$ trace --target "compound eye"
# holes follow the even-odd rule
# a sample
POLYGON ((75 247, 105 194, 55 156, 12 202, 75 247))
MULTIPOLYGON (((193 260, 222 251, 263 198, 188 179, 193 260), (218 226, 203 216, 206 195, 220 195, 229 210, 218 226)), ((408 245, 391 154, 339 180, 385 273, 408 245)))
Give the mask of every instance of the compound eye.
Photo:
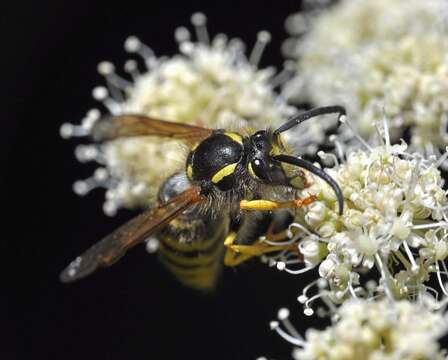
POLYGON ((252 140, 256 148, 261 151, 262 150, 264 150, 266 146, 267 141, 268 142, 265 131, 259 131, 253 135, 252 140))
POLYGON ((251 168, 256 177, 262 180, 266 180, 267 178, 267 170, 268 170, 266 166, 262 161, 258 159, 254 159, 251 163, 250 162, 251 168))
POLYGON ((283 185, 288 184, 288 179, 283 169, 279 165, 274 162, 267 162, 259 159, 255 159, 250 162, 249 167, 249 171, 252 177, 256 178, 266 183, 274 185, 283 185))

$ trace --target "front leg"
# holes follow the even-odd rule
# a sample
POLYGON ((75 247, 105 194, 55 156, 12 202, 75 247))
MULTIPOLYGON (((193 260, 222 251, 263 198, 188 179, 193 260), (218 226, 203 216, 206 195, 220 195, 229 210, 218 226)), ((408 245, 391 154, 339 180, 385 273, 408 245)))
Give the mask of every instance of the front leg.
POLYGON ((318 197, 312 195, 304 199, 297 199, 289 201, 285 201, 279 202, 280 201, 262 200, 250 200, 252 201, 245 200, 240 201, 240 208, 243 210, 267 211, 271 211, 276 209, 287 208, 298 208, 309 205, 315 201, 318 197))

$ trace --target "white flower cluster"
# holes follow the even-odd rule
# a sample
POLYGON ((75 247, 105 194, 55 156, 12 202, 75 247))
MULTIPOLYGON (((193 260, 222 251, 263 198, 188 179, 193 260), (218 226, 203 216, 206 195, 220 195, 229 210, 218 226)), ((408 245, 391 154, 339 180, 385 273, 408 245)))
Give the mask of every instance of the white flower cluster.
POLYGON ((286 309, 281 309, 278 314, 279 322, 275 321, 271 323, 271 328, 276 331, 284 338, 296 346, 292 357, 297 360, 313 360, 317 359, 338 360, 354 360, 358 359, 375 360, 439 360, 446 359, 446 351, 441 350, 438 340, 448 329, 448 319, 440 311, 436 312, 430 311, 420 304, 412 303, 405 300, 393 302, 384 299, 379 301, 351 300, 345 303, 334 313, 332 325, 323 330, 308 329, 305 338, 294 328, 288 318, 290 312, 286 309))
MULTIPOLYGON (((133 79, 131 83, 117 75, 111 62, 101 62, 98 67, 99 73, 105 76, 107 87, 96 87, 93 92, 94 98, 102 102, 111 114, 135 113, 173 121, 193 124, 201 126, 229 128, 248 124, 256 128, 279 123, 295 111, 274 92, 274 87, 287 79, 288 70, 275 76, 273 68, 259 70, 257 66, 266 45, 270 39, 270 34, 262 30, 250 55, 246 57, 243 43, 237 39, 228 39, 223 33, 210 40, 205 26, 206 19, 203 14, 195 13, 192 18, 198 40, 194 43, 187 28, 177 28, 176 33, 180 54, 172 57, 156 57, 151 49, 132 36, 125 43, 125 49, 142 57, 147 68, 144 73, 139 73, 136 60, 129 60, 125 65, 125 69, 133 79)), ((119 207, 132 207, 148 204, 164 179, 183 166, 185 151, 178 142, 143 137, 115 140, 102 145, 82 145, 77 148, 76 155, 80 161, 94 160, 103 165, 90 179, 76 182, 74 188, 78 194, 84 194, 95 187, 102 186, 107 188, 104 211, 112 216, 119 207)), ((62 137, 88 136, 93 124, 100 115, 97 109, 89 112, 80 126, 64 124, 61 129, 62 137)))
MULTIPOLYGON (((408 126, 411 130, 410 146, 428 154, 438 154, 438 148, 444 148, 448 141, 447 125, 448 121, 448 22, 448 2, 444 0, 378 0, 374 1, 352 0, 343 0, 307 20, 308 32, 289 46, 293 56, 298 58, 298 76, 289 85, 288 94, 320 106, 336 103, 347 107, 348 113, 352 116, 359 131, 366 137, 374 135, 371 125, 377 118, 386 115, 390 122, 391 137, 397 140, 408 126)), ((290 30, 297 33, 303 26, 303 13, 290 18, 288 22, 290 30)), ((321 123, 323 133, 329 124, 321 123)))
MULTIPOLYGON (((448 277, 448 199, 439 168, 447 164, 448 153, 440 154, 448 141, 448 3, 444 0, 342 0, 327 7, 329 0, 304 0, 311 10, 307 20, 301 15, 292 16, 286 24, 292 33, 304 35, 294 40, 293 55, 298 58, 298 75, 291 81, 292 70, 289 62, 278 75, 270 68, 259 70, 258 63, 271 35, 262 30, 251 53, 247 56, 242 41, 219 34, 210 40, 206 27, 206 17, 199 13, 192 15, 196 41, 186 28, 177 28, 175 35, 180 53, 171 57, 156 57, 152 49, 133 36, 125 41, 126 52, 139 55, 146 68, 140 73, 137 60, 128 60, 124 67, 128 80, 116 74, 114 64, 101 62, 97 68, 107 84, 94 88, 93 95, 112 115, 135 113, 166 120, 213 128, 266 127, 280 124, 297 110, 284 101, 285 94, 319 106, 344 105, 354 125, 343 116, 339 135, 328 138, 335 144, 336 154, 317 151, 327 138, 326 131, 335 124, 329 118, 305 123, 285 133, 285 140, 294 152, 318 154, 324 162, 334 164, 327 172, 342 189, 345 211, 340 215, 334 190, 320 178, 309 174, 309 186, 296 195, 302 199, 314 196, 317 200, 296 213, 285 241, 260 240, 277 247, 283 245, 288 249, 262 256, 263 260, 292 275, 317 270, 317 279, 304 287, 298 299, 307 315, 331 315, 333 325, 322 331, 308 330, 304 339, 288 320, 289 312, 283 308, 271 327, 298 348, 294 353, 294 359, 441 359, 446 356, 436 341, 448 328, 442 312, 448 303, 448 291, 445 281, 448 277), (410 143, 393 144, 410 127, 410 143), (278 94, 275 88, 284 84, 284 93, 278 94), (354 145, 356 138, 362 146, 354 145)), ((82 195, 97 187, 106 187, 105 213, 113 216, 120 207, 146 206, 153 199, 162 181, 185 165, 185 150, 180 142, 141 137, 114 140, 101 144, 78 145, 75 153, 80 162, 95 161, 101 165, 90 178, 74 183, 75 192, 82 195)), ((90 137, 95 122, 102 116, 98 109, 91 109, 79 125, 65 124, 60 128, 62 137, 90 137)), ((152 240, 147 243, 149 251, 155 251, 158 243, 152 240)))
MULTIPOLYGON (((293 254, 288 253, 271 261, 280 269, 293 273, 302 273, 318 266, 322 282, 316 281, 304 288, 299 300, 305 304, 305 314, 313 314, 312 303, 318 298, 326 298, 338 304, 350 298, 386 296, 392 299, 403 299, 418 300, 431 298, 436 307, 440 299, 438 291, 427 284, 433 273, 444 295, 448 294, 441 277, 448 275, 445 263, 448 253, 448 199, 438 167, 443 159, 425 159, 419 155, 406 152, 406 143, 391 146, 385 120, 383 134, 386 140, 382 146, 341 154, 342 163, 333 155, 320 153, 321 158, 334 160, 338 164, 327 171, 341 187, 345 200, 344 215, 339 215, 335 194, 326 182, 314 176, 310 187, 301 192, 301 197, 315 195, 317 200, 296 216, 295 222, 290 226, 292 242, 298 241, 298 247, 304 258, 306 267, 298 270, 291 269, 290 264, 298 263, 293 254), (363 281, 362 275, 375 268, 379 284, 363 281), (307 293, 317 284, 317 294, 311 297, 307 293)), ((345 124, 351 124, 344 118, 345 124)))

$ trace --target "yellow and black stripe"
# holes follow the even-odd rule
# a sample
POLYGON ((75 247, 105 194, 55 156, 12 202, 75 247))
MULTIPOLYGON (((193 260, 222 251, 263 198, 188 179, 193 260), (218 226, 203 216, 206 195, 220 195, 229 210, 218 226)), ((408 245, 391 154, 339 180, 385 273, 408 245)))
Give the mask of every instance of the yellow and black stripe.
POLYGON ((228 231, 228 219, 219 219, 219 221, 211 221, 208 219, 189 219, 187 215, 184 219, 178 219, 170 224, 159 234, 160 246, 159 254, 160 260, 173 275, 183 284, 194 289, 207 291, 212 290, 215 286, 223 265, 224 239, 228 231))

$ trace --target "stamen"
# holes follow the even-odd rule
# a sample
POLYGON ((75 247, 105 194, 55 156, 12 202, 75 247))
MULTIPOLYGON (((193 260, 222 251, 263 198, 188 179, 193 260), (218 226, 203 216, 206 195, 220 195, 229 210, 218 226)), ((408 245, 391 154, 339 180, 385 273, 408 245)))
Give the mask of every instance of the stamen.
POLYGON ((74 125, 70 123, 63 123, 60 128, 60 136, 65 139, 73 137, 83 137, 89 135, 94 123, 98 120, 100 116, 100 112, 96 109, 91 109, 87 114, 81 121, 81 125, 74 125))
POLYGON ((122 92, 126 91, 132 84, 132 83, 124 79, 116 74, 114 65, 112 63, 105 61, 99 63, 97 69, 99 74, 105 77, 107 86, 112 96, 115 100, 120 102, 125 100, 122 92))
POLYGON ((302 293, 297 299, 300 303, 304 304, 308 299, 307 293, 310 289, 316 285, 320 286, 319 285, 321 280, 321 278, 320 278, 313 281, 307 285, 303 288, 302 293))
POLYGON ((115 216, 120 205, 120 204, 115 201, 111 200, 106 200, 103 205, 103 212, 108 216, 115 216))
MULTIPOLYGON (((444 221, 440 222, 416 225, 413 225, 411 228, 414 230, 428 229, 432 228, 445 227, 443 228, 448 227, 448 223, 444 221)), ((447 209, 448 207, 448 206, 446 207, 447 209)))
MULTIPOLYGON (((291 228, 295 227, 304 232, 308 235, 313 236, 315 236, 315 234, 311 233, 307 228, 300 224, 293 222, 295 223, 291 223, 288 227, 288 231, 289 231, 287 235, 288 237, 292 238, 293 236, 291 229, 291 228)), ((297 241, 298 235, 300 235, 300 232, 297 232, 299 233, 295 235, 297 241)))
POLYGON ((145 62, 145 64, 149 70, 153 68, 157 62, 154 51, 149 47, 141 42, 136 36, 129 36, 125 41, 124 46, 125 50, 130 53, 137 53, 145 62))
POLYGON ((382 108, 382 117, 381 121, 382 129, 380 126, 380 121, 376 121, 374 124, 377 133, 380 140, 386 148, 387 152, 389 151, 391 143, 390 144, 390 139, 389 128, 387 122, 387 117, 384 106, 382 108))
POLYGON ((394 251, 393 254, 396 257, 397 261, 401 262, 406 268, 411 268, 412 266, 404 256, 401 252, 402 251, 394 251))
POLYGON ((209 37, 208 32, 206 26, 207 19, 205 15, 203 13, 197 12, 192 15, 191 20, 192 23, 195 29, 196 35, 197 38, 200 43, 207 45, 209 44, 209 37))
POLYGON ((369 180, 370 172, 371 168, 375 162, 374 160, 369 159, 369 162, 366 169, 366 173, 364 179, 364 186, 367 188, 370 182, 369 180))
POLYGON ((222 33, 218 33, 213 39, 212 43, 212 47, 221 51, 225 51, 227 45, 228 39, 227 35, 226 35, 222 33))
POLYGON ((60 136, 65 139, 68 139, 72 137, 81 137, 85 136, 89 134, 89 132, 84 129, 80 126, 77 126, 70 123, 63 123, 60 128, 60 136))
POLYGON ((82 163, 84 163, 89 161, 98 160, 100 157, 100 152, 96 145, 78 145, 75 149, 75 157, 82 163))
POLYGON ((283 262, 287 265, 294 264, 302 264, 303 262, 303 260, 299 259, 293 259, 291 260, 286 260, 283 262))
MULTIPOLYGON (((429 292, 433 294, 434 294, 434 298, 436 302, 438 302, 439 296, 439 292, 435 289, 429 286, 423 286, 424 290, 429 292)), ((421 300, 424 297, 420 297, 421 300)))
POLYGON ((108 171, 104 168, 97 168, 95 171, 93 176, 84 180, 80 180, 76 181, 73 185, 73 190, 76 194, 80 196, 84 196, 92 190, 99 187, 107 187, 108 171))
POLYGON ((121 109, 121 106, 114 100, 109 96, 109 93, 106 87, 102 86, 98 86, 93 89, 92 94, 93 98, 98 101, 102 102, 104 106, 108 109, 111 114, 116 114, 120 113, 121 109))
POLYGON ((419 267, 416 263, 413 255, 406 241, 403 241, 403 246, 408 257, 412 266, 411 267, 411 271, 414 273, 418 272, 419 268, 419 267))
POLYGON ((307 300, 304 305, 305 306, 304 313, 307 316, 311 316, 314 314, 314 310, 311 308, 311 304, 316 300, 323 297, 327 296, 327 294, 326 292, 322 292, 315 295, 307 300))
POLYGON ((136 61, 134 60, 127 60, 125 63, 124 68, 125 72, 129 73, 132 78, 134 82, 141 76, 141 74, 138 70, 138 66, 136 61))
POLYGON ((271 38, 271 34, 267 31, 260 31, 257 35, 257 40, 250 54, 249 59, 250 64, 254 66, 255 67, 257 67, 261 59, 263 53, 267 44, 270 42, 271 38))
POLYGON ((329 140, 335 144, 336 151, 338 158, 342 161, 344 161, 346 158, 343 143, 338 140, 337 136, 333 134, 334 135, 330 135, 329 140))
MULTIPOLYGON (((358 297, 356 293, 356 289, 353 288, 352 275, 350 272, 350 276, 348 284, 348 290, 351 295, 354 299, 358 299, 358 297)), ((360 289, 361 291, 361 288, 357 288, 360 289)))
POLYGON ((324 151, 320 151, 316 154, 325 162, 326 162, 326 165, 331 165, 340 166, 339 161, 335 155, 331 153, 325 153, 324 151), (332 164, 331 162, 332 159, 332 164))
POLYGON ((292 270, 286 267, 286 263, 282 261, 278 261, 276 265, 278 270, 281 271, 285 271, 291 274, 296 275, 302 274, 307 272, 315 268, 318 265, 309 266, 311 267, 306 267, 302 269, 296 270, 292 270))
POLYGON ((292 78, 296 71, 295 68, 296 64, 292 61, 285 61, 283 65, 283 69, 275 76, 270 80, 270 83, 273 88, 275 88, 279 86, 284 84, 292 78))
POLYGON ((289 332, 296 338, 302 341, 305 341, 298 331, 296 329, 292 324, 289 319, 289 310, 286 308, 281 308, 278 312, 278 318, 289 332))
POLYGON ((278 335, 279 335, 284 339, 292 344, 300 347, 304 347, 305 343, 299 339, 297 339, 284 331, 284 330, 280 328, 279 323, 276 321, 271 321, 270 326, 271 330, 272 330, 276 331, 278 335))
POLYGON ((386 148, 389 149, 391 145, 390 138, 389 128, 387 123, 387 119, 385 114, 383 114, 382 123, 383 123, 384 137, 386 148))
POLYGON ((372 148, 371 147, 360 135, 355 129, 351 123, 348 119, 346 115, 342 115, 339 117, 339 121, 343 124, 347 125, 347 127, 351 130, 353 134, 360 143, 370 152, 372 152, 372 148))
POLYGON ((325 296, 321 298, 322 302, 326 303, 325 304, 329 309, 332 314, 335 315, 337 314, 337 308, 331 300, 326 296, 325 296))
POLYGON ((272 241, 268 240, 264 237, 262 238, 260 238, 260 242, 265 243, 272 246, 285 246, 290 245, 296 242, 295 238, 288 241, 282 241, 284 242, 276 241, 272 241))
POLYGON ((386 296, 392 301, 394 301, 394 298, 389 287, 387 274, 382 261, 379 255, 377 254, 375 254, 375 259, 378 265, 379 271, 380 269, 381 279, 382 283, 383 283, 386 296))
POLYGON ((228 49, 231 55, 230 57, 234 59, 240 59, 241 57, 245 58, 244 51, 245 53, 245 45, 243 41, 239 38, 231 38, 229 42, 228 49))

